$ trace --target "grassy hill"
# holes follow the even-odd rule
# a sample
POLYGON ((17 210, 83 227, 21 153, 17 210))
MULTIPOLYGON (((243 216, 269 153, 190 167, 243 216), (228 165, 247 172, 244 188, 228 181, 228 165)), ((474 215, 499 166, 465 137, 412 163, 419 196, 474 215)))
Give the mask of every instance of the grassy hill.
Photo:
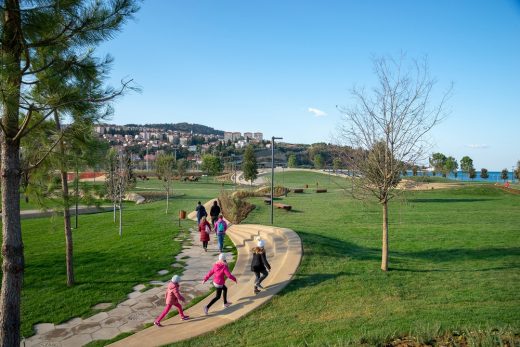
MULTIPOLYGON (((304 256, 300 269, 286 289, 258 311, 214 333, 179 344, 183 346, 210 345, 320 346, 341 345, 378 345, 397 337, 410 335, 427 342, 447 332, 472 332, 483 345, 493 345, 493 328, 503 335, 520 332, 520 303, 517 286, 520 281, 520 198, 494 188, 468 185, 458 189, 412 192, 390 204, 390 272, 380 271, 381 217, 380 205, 356 201, 340 189, 322 195, 311 192, 290 195, 282 201, 293 206, 294 212, 275 210, 275 225, 295 229, 303 240, 304 256)), ((285 177, 287 185, 300 185, 315 180, 326 187, 328 176, 290 172, 285 177)), ((268 224, 270 208, 263 205, 259 199, 253 200, 258 206, 245 222, 268 224)), ((329 186, 335 185, 333 177, 329 186)))

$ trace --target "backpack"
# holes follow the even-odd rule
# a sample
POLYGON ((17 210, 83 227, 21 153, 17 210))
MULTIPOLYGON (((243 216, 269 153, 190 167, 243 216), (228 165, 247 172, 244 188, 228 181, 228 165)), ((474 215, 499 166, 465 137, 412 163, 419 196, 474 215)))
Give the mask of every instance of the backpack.
POLYGON ((218 223, 217 229, 218 233, 224 233, 225 231, 225 225, 223 221, 222 221, 218 223))

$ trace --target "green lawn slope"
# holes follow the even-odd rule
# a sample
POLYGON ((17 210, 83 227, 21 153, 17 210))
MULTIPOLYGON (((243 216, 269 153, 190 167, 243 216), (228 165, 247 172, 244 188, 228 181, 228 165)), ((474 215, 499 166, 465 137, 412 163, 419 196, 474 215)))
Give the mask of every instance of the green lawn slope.
MULTIPOLYGON (((282 201, 293 206, 293 211, 275 210, 275 225, 294 229, 303 240, 304 256, 300 269, 286 289, 265 306, 246 317, 216 332, 178 344, 182 346, 234 346, 253 345, 274 346, 378 345, 400 336, 413 336, 426 341, 448 332, 484 332, 484 336, 495 328, 499 333, 520 332, 520 299, 517 292, 520 279, 520 196, 506 193, 493 187, 467 185, 458 189, 408 192, 390 204, 390 271, 385 273, 380 270, 381 212, 379 204, 358 202, 339 189, 320 195, 309 190, 302 194, 291 194, 282 201)), ((324 175, 290 172, 284 178, 286 185, 300 186, 318 180, 320 186, 335 187, 334 179, 324 175)), ((244 223, 269 224, 270 207, 263 205, 261 199, 251 199, 257 206, 244 223)))

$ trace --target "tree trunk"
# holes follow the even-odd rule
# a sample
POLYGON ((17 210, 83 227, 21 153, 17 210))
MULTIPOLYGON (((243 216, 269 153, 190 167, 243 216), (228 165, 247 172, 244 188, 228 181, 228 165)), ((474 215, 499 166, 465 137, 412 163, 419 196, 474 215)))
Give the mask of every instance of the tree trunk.
POLYGON ((169 203, 169 189, 168 188, 166 192, 167 192, 166 210, 166 214, 168 213, 169 203))
MULTIPOLYGON (((62 186, 62 197, 64 205, 63 215, 64 219, 64 229, 66 248, 66 262, 67 284, 69 287, 74 285, 73 251, 73 243, 71 227, 70 209, 69 186, 68 188, 67 174, 65 160, 65 146, 62 138, 59 143, 60 155, 59 162, 60 160, 60 171, 62 186)), ((61 126, 58 113, 55 110, 54 115, 58 135, 61 131, 61 126)))
POLYGON ((122 197, 120 194, 119 199, 119 236, 122 237, 122 197))
POLYGON ((63 215, 64 219, 64 228, 66 244, 66 262, 67 282, 67 286, 73 286, 75 281, 74 278, 73 255, 73 243, 71 225, 70 211, 69 202, 69 195, 67 177, 67 171, 61 171, 62 189, 62 194, 64 205, 63 215))
POLYGON ((381 269, 384 271, 388 271, 388 203, 389 202, 385 201, 382 203, 383 207, 383 228, 382 233, 383 231, 382 238, 382 256, 381 269))
POLYGON ((116 202, 114 199, 113 204, 113 222, 116 223, 116 202))
POLYGON ((20 69, 22 46, 20 8, 18 0, 5 0, 2 5, 3 27, 0 46, 2 57, 2 78, 5 78, 4 83, 1 109, 3 110, 1 121, 6 133, 0 132, 1 158, 2 234, 2 281, 0 297, 0 346, 20 346, 20 308, 21 290, 23 281, 24 263, 23 247, 20 218, 20 202, 19 187, 21 175, 20 173, 19 140, 13 141, 19 129, 19 108, 21 77, 20 69))

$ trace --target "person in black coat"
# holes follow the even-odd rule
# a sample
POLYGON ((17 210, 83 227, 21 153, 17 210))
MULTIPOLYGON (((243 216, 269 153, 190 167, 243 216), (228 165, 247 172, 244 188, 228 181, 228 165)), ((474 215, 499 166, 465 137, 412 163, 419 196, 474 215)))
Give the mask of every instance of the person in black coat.
POLYGON ((211 225, 214 226, 214 225, 217 220, 219 215, 220 215, 221 211, 220 206, 219 208, 217 200, 215 200, 210 210, 211 221, 211 225))
POLYGON ((270 272, 271 267, 267 260, 266 255, 265 248, 264 250, 265 243, 263 240, 259 240, 256 247, 252 249, 253 255, 251 266, 251 270, 255 273, 256 278, 255 282, 254 291, 255 294, 259 293, 260 289, 263 289, 261 283, 268 275, 268 269, 270 272))
POLYGON ((195 210, 198 213, 196 214, 197 220, 197 225, 200 225, 201 218, 207 216, 207 213, 205 208, 204 205, 203 206, 199 200, 197 206, 195 210))

